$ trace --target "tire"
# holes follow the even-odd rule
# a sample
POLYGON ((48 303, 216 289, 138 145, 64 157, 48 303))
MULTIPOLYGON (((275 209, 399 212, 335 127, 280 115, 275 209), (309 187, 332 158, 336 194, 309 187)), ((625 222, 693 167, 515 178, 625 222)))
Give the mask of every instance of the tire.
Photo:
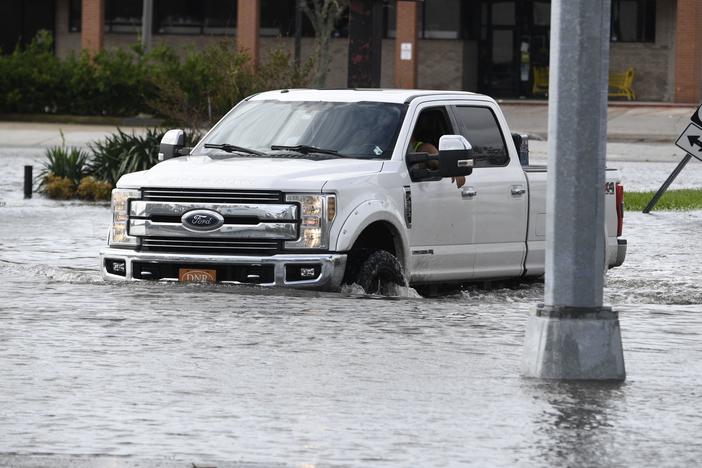
POLYGON ((397 295, 397 286, 403 287, 407 285, 401 264, 395 256, 384 250, 379 250, 371 253, 362 260, 354 273, 349 276, 347 283, 355 283, 362 287, 366 294, 393 295, 397 295))

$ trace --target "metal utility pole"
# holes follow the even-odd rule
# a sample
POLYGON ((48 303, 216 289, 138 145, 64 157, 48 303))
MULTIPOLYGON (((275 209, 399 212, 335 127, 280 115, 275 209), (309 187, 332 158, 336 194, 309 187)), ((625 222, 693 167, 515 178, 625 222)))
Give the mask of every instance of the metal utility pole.
POLYGON ((142 46, 145 51, 150 50, 152 45, 152 35, 153 13, 153 0, 143 0, 142 30, 142 46))
POLYGON ((624 380, 625 373, 618 314, 610 308, 603 306, 603 290, 605 263, 604 199, 610 20, 610 0, 554 0, 552 4, 548 137, 549 163, 549 178, 547 190, 546 265, 544 304, 537 307, 528 319, 523 360, 523 374, 528 377, 553 379, 624 380))

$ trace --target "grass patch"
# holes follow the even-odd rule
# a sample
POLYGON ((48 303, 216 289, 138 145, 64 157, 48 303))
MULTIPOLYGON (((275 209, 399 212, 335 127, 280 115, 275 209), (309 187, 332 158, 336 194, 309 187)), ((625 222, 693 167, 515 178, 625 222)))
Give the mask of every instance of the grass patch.
MULTIPOLYGON (((661 198, 656 205, 653 211, 675 211, 698 210, 702 209, 702 189, 682 189, 680 190, 668 190, 661 198)), ((624 199, 625 211, 643 211, 646 206, 654 196, 654 191, 646 192, 625 192, 624 199)))

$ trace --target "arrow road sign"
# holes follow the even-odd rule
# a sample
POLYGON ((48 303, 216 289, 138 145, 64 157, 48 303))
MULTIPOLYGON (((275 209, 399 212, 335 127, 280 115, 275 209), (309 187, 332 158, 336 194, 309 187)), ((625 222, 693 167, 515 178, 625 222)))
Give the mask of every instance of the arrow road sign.
POLYGON ((655 206, 658 201, 689 161, 694 157, 702 162, 702 104, 691 118, 692 122, 679 137, 675 143, 679 147, 687 153, 680 162, 668 178, 659 189, 643 211, 643 213, 649 213, 655 206))
POLYGON ((690 120, 694 123, 699 127, 702 127, 702 104, 695 112, 691 117, 690 120))
POLYGON ((702 149, 702 143, 700 143, 700 140, 698 135, 693 135, 695 136, 689 136, 687 137, 689 142, 692 147, 697 146, 702 149))
POLYGON ((680 136, 675 144, 691 155, 702 161, 702 128, 700 128, 694 124, 690 124, 680 136))

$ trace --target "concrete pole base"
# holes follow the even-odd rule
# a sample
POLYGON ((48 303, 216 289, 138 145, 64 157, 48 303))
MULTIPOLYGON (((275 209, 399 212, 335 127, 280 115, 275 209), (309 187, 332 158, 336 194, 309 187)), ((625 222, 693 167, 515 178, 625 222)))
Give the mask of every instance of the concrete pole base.
POLYGON ((549 379, 578 380, 625 380, 625 369, 618 313, 607 307, 587 308, 547 306, 540 304, 530 316, 528 321, 523 353, 522 374, 526 377, 549 379))

